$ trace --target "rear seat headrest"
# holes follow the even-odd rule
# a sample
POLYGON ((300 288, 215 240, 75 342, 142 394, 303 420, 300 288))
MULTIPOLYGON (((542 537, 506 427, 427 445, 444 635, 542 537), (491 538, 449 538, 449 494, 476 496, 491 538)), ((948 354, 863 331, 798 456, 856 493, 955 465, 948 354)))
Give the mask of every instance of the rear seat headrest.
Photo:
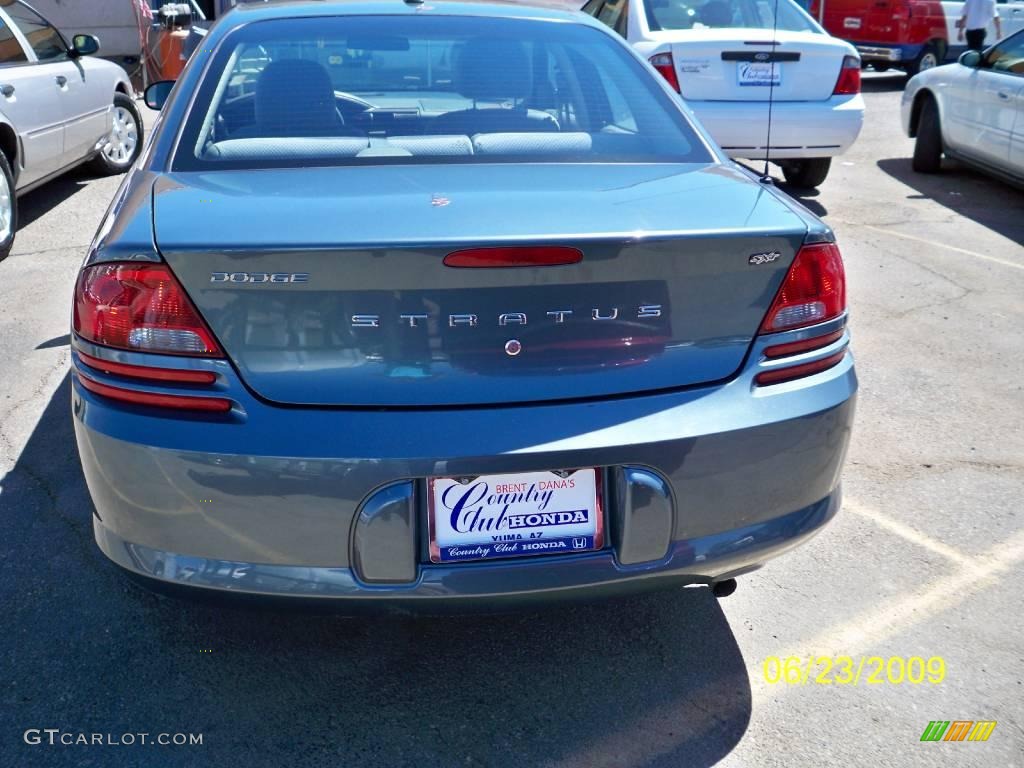
MULTIPOLYGON (((458 156, 478 154, 491 155, 532 155, 585 153, 591 150, 593 143, 591 135, 584 132, 555 133, 551 132, 507 133, 482 133, 471 136, 455 135, 395 136, 380 140, 379 144, 406 151, 412 156, 458 156)), ((204 159, 228 161, 257 160, 306 160, 318 158, 354 158, 371 146, 367 139, 343 137, 297 137, 284 139, 264 137, 263 138, 229 139, 209 145, 204 152, 204 159)))
POLYGON ((495 155, 546 154, 585 153, 592 149, 592 140, 590 134, 583 132, 574 132, 552 133, 543 132, 539 133, 491 133, 474 135, 472 141, 475 154, 495 155))

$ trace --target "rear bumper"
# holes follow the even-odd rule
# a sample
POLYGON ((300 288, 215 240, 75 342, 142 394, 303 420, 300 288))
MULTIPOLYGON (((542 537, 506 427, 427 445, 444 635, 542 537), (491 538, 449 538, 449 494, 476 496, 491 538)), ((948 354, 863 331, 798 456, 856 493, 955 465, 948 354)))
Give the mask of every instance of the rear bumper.
POLYGON ((889 46, 885 45, 857 44, 856 48, 863 62, 872 62, 876 61, 897 64, 911 61, 918 56, 924 45, 913 45, 901 46, 897 45, 889 46))
MULTIPOLYGON (((863 123, 864 101, 860 94, 853 96, 839 96, 818 102, 775 102, 772 108, 771 148, 767 159, 792 159, 830 157, 844 153, 858 137, 863 123)), ((767 100, 754 102, 688 101, 700 121, 728 155, 735 159, 764 159, 766 152, 768 104, 767 100)))
POLYGON ((422 567, 414 583, 387 587, 365 584, 352 568, 293 566, 210 559, 157 550, 128 542, 94 518, 94 533, 101 549, 114 563, 144 578, 158 589, 177 586, 214 593, 226 592, 271 598, 292 598, 294 603, 345 599, 346 609, 356 603, 399 612, 415 613, 418 607, 452 607, 473 610, 566 600, 607 597, 676 586, 707 584, 754 570, 763 563, 803 543, 821 529, 839 511, 842 495, 838 488, 822 500, 784 516, 734 530, 685 541, 674 541, 668 554, 657 563, 632 568, 623 566, 611 550, 573 557, 556 557, 544 562, 518 560, 422 567))
MULTIPOLYGON (((908 44, 890 44, 862 43, 855 46, 863 62, 867 63, 876 62, 887 63, 895 65, 908 64, 916 60, 922 53, 926 47, 926 43, 908 44)), ((950 53, 954 52, 954 48, 950 47, 947 51, 947 59, 950 53)))
POLYGON ((750 570, 810 537, 834 515, 839 505, 839 478, 852 424, 857 383, 851 354, 831 369, 799 380, 757 389, 751 380, 764 366, 757 341, 748 366, 725 385, 610 400, 530 406, 421 411, 334 410, 272 407, 252 398, 236 381, 227 384, 246 417, 222 424, 199 417, 170 417, 148 409, 118 405, 83 390, 73 374, 72 406, 83 469, 96 509, 94 528, 99 547, 115 563, 137 574, 173 585, 249 595, 351 600, 408 607, 424 603, 469 603, 600 594, 672 584, 708 583, 750 570), (450 565, 431 565, 427 553, 425 478, 589 466, 603 468, 607 548, 593 553, 450 565))

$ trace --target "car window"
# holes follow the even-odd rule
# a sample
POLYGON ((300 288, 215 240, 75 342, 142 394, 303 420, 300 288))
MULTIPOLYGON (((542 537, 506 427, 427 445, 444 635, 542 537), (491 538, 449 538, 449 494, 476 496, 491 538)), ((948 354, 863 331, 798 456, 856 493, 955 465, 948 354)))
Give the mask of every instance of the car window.
POLYGON ((1005 39, 987 52, 986 59, 986 65, 994 71, 1003 72, 1020 76, 1024 76, 1024 31, 1005 39))
POLYGON ((596 18, 609 27, 615 29, 620 25, 622 16, 626 5, 626 0, 608 0, 600 10, 596 18))
POLYGON ((616 23, 613 28, 619 34, 623 37, 627 37, 628 30, 629 0, 622 0, 622 10, 616 23))
POLYGON ((11 30, 1 18, 0 21, 0 66, 5 64, 22 63, 27 61, 27 56, 20 43, 11 30))
POLYGON ((14 0, 0 0, 0 5, 6 12, 25 37, 39 61, 49 61, 66 57, 67 51, 65 44, 58 31, 37 13, 30 8, 14 0))
POLYGON ((174 161, 174 168, 251 167, 323 164, 523 162, 708 162, 713 158, 680 109, 657 81, 619 40, 585 24, 560 24, 531 20, 433 16, 354 16, 337 18, 306 18, 260 21, 239 28, 220 45, 201 85, 174 161))
POLYGON ((604 71, 596 73, 601 79, 601 85, 607 97, 607 101, 610 118, 609 124, 625 131, 636 131, 637 127, 633 113, 629 107, 628 102, 615 82, 610 79, 604 71))
POLYGON ((594 17, 625 38, 628 31, 627 25, 629 4, 628 0, 591 0, 582 7, 581 11, 594 17))
POLYGON ((649 25, 652 30, 674 30, 720 28, 744 28, 773 29, 774 11, 777 4, 778 12, 777 29, 789 31, 804 31, 821 32, 820 28, 790 0, 754 0, 647 0, 645 5, 649 25))

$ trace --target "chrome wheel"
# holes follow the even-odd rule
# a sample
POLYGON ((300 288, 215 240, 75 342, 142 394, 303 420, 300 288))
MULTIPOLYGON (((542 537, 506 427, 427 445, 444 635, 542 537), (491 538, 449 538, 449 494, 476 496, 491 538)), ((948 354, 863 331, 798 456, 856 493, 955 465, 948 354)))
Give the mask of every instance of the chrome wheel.
POLYGON ((0 172, 0 242, 6 241, 10 236, 12 231, 13 215, 13 195, 5 173, 0 172))
POLYGON ((116 106, 114 110, 112 129, 102 149, 102 153, 111 164, 117 166, 126 166, 132 161, 138 141, 138 127, 133 116, 129 110, 121 106, 116 106))
POLYGON ((936 54, 930 51, 922 55, 919 65, 918 70, 922 71, 936 67, 938 64, 938 60, 936 54))

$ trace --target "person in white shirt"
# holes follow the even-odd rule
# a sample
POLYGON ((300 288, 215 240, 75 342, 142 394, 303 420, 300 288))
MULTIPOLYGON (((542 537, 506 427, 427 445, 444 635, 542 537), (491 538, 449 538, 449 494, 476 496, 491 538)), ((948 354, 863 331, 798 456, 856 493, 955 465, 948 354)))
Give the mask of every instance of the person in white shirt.
POLYGON ((1002 37, 1000 19, 996 5, 996 0, 965 0, 960 18, 957 24, 958 30, 958 40, 963 42, 966 30, 966 38, 967 48, 979 51, 983 49, 988 26, 990 22, 994 21, 997 39, 1002 37))

